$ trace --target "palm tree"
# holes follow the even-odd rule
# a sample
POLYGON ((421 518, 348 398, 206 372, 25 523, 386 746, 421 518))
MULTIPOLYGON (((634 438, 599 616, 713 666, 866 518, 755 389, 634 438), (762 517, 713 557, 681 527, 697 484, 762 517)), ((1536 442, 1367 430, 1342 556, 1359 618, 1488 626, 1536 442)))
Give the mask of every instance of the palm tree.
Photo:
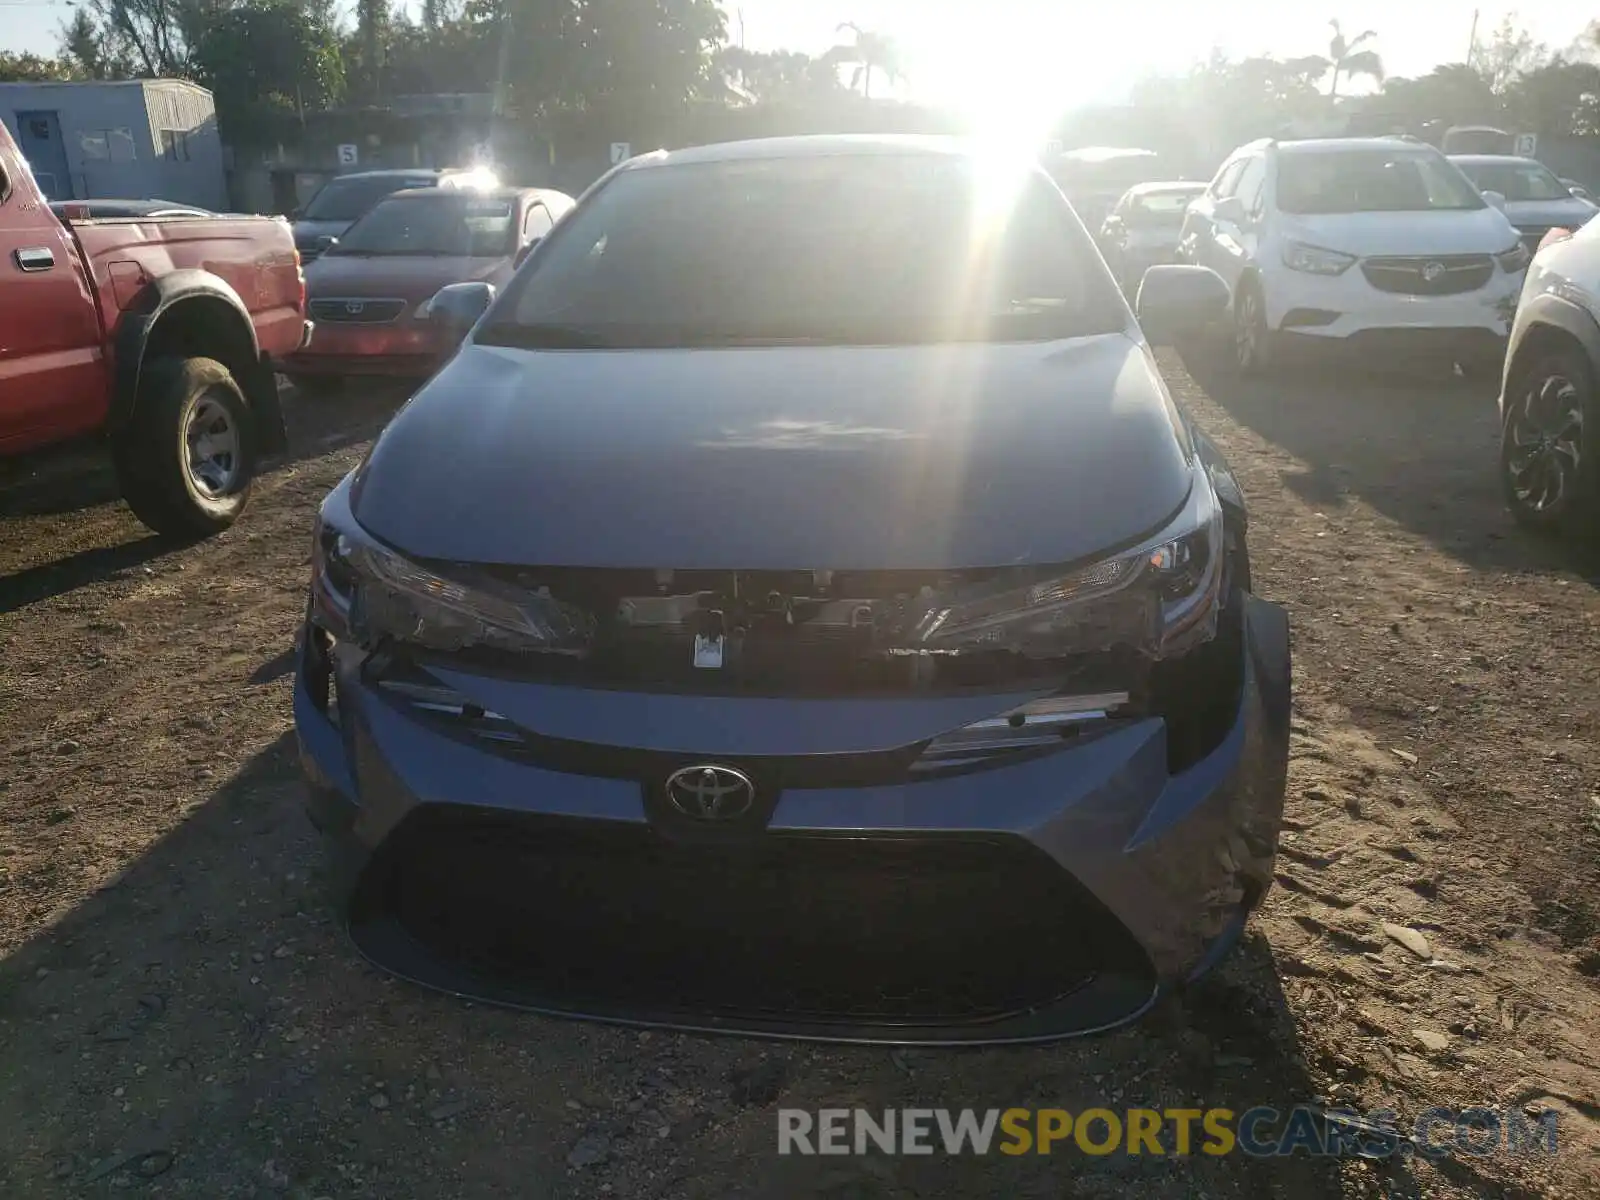
POLYGON ((1384 70, 1381 58, 1374 50, 1358 48, 1378 35, 1374 31, 1368 30, 1347 41, 1337 18, 1328 22, 1334 32, 1329 44, 1329 64, 1332 71, 1329 98, 1337 98, 1340 77, 1366 76, 1380 83, 1384 78, 1384 70))
POLYGON ((854 44, 834 47, 828 54, 834 64, 857 64, 851 77, 850 90, 860 86, 864 98, 869 99, 873 72, 879 70, 892 84, 903 77, 898 48, 890 36, 864 29, 852 22, 845 22, 838 26, 836 32, 851 31, 854 44))

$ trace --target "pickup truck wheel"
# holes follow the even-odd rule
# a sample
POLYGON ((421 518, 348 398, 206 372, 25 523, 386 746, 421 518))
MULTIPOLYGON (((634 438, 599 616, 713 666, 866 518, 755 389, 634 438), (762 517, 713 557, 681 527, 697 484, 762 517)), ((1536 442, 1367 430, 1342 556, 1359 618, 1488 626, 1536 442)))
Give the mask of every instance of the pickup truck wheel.
POLYGON ((112 452, 123 495, 136 516, 156 532, 173 537, 204 537, 230 527, 247 504, 255 471, 255 448, 249 407, 228 368, 213 359, 197 358, 155 360, 145 365, 133 421, 116 439, 112 452))

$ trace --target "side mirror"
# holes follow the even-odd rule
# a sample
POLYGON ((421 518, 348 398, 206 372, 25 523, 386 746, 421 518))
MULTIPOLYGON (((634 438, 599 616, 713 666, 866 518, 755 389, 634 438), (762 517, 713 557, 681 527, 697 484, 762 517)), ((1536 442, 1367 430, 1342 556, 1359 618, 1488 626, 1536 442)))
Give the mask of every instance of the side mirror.
POLYGON ((1227 283, 1214 271, 1205 267, 1185 265, 1158 265, 1147 269, 1140 283, 1135 304, 1138 320, 1147 340, 1153 344, 1170 345, 1186 337, 1200 333, 1225 316, 1231 301, 1227 283))
POLYGON ((520 267, 536 247, 543 240, 542 236, 533 238, 518 249, 514 257, 513 263, 514 267, 520 267))
POLYGON ((427 318, 462 336, 475 325, 494 300, 497 294, 494 285, 482 282, 465 282, 445 286, 438 291, 428 304, 427 318))
POLYGON ((1490 190, 1486 190, 1482 193, 1486 202, 1500 211, 1504 212, 1506 208, 1506 197, 1501 192, 1490 190))
POLYGON ((1216 219, 1237 225, 1243 225, 1246 221, 1247 215, 1242 200, 1235 196, 1230 196, 1217 200, 1214 211, 1216 219))

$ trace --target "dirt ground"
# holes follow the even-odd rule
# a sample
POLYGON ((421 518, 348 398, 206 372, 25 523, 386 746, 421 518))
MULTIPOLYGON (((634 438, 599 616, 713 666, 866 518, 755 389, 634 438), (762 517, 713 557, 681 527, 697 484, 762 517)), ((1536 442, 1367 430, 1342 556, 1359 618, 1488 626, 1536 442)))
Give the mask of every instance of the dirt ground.
POLYGON ((293 403, 294 454, 263 481, 252 511, 234 531, 202 545, 172 550, 142 531, 91 461, 0 486, 0 1187, 4 1196, 659 1197, 665 1200, 906 1197, 1597 1197, 1600 1187, 1600 574, 1570 551, 1531 542, 1502 513, 1493 481, 1494 405, 1484 393, 1413 379, 1197 385, 1169 360, 1173 387, 1232 459, 1252 502, 1256 589, 1289 607, 1294 627, 1296 699, 1288 816, 1276 886, 1242 951, 1210 982, 1132 1031, 1040 1049, 947 1052, 822 1048, 632 1032, 484 1009, 394 982, 359 961, 320 899, 318 843, 297 805, 288 650, 303 606, 311 512, 393 407, 396 397, 361 393, 318 407, 293 403), (1435 1104, 1557 1111, 1560 1154, 1378 1163, 1195 1157, 779 1158, 775 1107, 1283 1106, 1312 1099, 1415 1116, 1435 1104))

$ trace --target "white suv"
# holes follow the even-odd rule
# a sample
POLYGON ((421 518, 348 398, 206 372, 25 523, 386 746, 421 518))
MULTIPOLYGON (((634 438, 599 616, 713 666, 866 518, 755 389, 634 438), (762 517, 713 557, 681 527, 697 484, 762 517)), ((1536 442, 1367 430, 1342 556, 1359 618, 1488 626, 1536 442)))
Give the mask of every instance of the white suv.
POLYGON ((1498 370, 1529 255, 1512 225, 1442 153, 1425 144, 1396 137, 1254 142, 1234 152, 1187 212, 1179 247, 1180 259, 1215 269, 1227 282, 1233 297, 1234 353, 1240 371, 1257 373, 1292 344, 1436 354, 1470 369, 1498 370))

